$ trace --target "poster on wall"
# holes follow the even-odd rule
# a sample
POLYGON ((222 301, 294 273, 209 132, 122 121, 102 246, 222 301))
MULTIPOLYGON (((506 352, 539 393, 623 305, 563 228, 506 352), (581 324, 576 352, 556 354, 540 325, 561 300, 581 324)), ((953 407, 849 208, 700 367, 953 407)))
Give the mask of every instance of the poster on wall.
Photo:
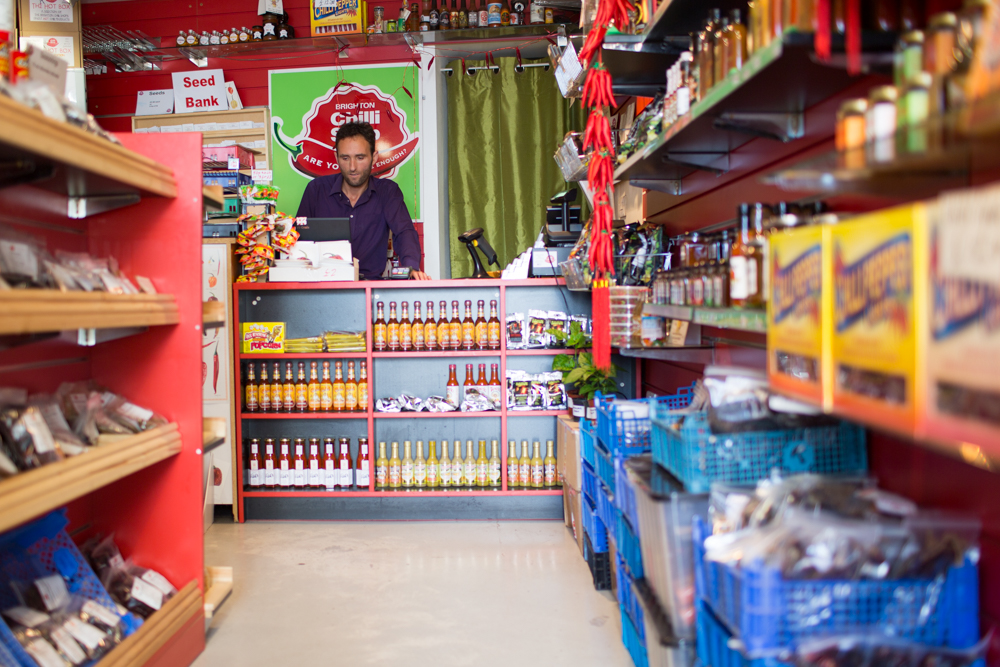
POLYGON ((294 215, 307 184, 314 178, 340 173, 336 158, 335 139, 338 129, 346 122, 363 121, 371 123, 375 131, 377 155, 372 170, 372 176, 394 180, 399 186, 412 219, 420 221, 419 126, 418 102, 419 98, 417 65, 408 64, 278 70, 269 71, 269 90, 273 129, 272 136, 273 184, 280 188, 279 209, 294 215))

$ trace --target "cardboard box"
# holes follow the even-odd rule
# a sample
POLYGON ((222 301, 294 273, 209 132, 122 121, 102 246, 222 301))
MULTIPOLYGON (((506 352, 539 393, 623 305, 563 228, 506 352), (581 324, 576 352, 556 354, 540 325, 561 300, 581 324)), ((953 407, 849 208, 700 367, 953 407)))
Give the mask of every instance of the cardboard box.
POLYGON ((768 380, 771 385, 829 409, 832 404, 832 368, 829 339, 826 335, 822 320, 823 298, 832 298, 832 292, 828 284, 824 293, 823 277, 830 272, 823 267, 830 262, 830 226, 813 225, 772 234, 769 239, 769 290, 767 312, 767 358, 768 380))
POLYGON ((927 309, 915 307, 927 301, 926 251, 926 206, 915 204, 859 217, 831 228, 832 259, 829 284, 833 287, 833 297, 828 304, 830 311, 824 319, 831 342, 834 379, 832 391, 834 410, 846 417, 883 424, 888 428, 908 432, 914 431, 922 397, 918 381, 918 361, 923 361, 919 341, 923 334, 917 320, 927 309))
POLYGON ((582 496, 580 491, 564 484, 563 489, 563 497, 564 519, 565 525, 570 528, 582 556, 584 551, 584 544, 582 520, 582 496))
POLYGON ((268 273, 268 282, 346 282, 359 280, 359 265, 358 260, 354 258, 353 262, 335 261, 325 262, 318 266, 299 266, 283 267, 277 266, 271 267, 268 273))
POLYGON ((284 322, 255 322, 255 323, 241 323, 241 353, 283 353, 286 329, 284 322))
POLYGON ((564 415, 557 419, 557 457, 558 473, 564 484, 580 490, 582 483, 581 456, 579 438, 579 423, 568 416, 564 415))
POLYGON ((310 0, 310 20, 311 36, 316 37, 331 36, 356 33, 364 33, 366 29, 366 3, 361 0, 310 0))

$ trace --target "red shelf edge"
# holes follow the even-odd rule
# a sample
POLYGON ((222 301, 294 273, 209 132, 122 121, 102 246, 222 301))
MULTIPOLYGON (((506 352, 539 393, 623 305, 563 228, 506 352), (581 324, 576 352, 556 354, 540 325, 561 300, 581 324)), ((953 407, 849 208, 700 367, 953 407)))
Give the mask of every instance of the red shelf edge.
POLYGON ((499 349, 490 351, 475 350, 437 351, 405 352, 372 352, 372 358, 389 358, 393 359, 412 358, 475 357, 500 357, 503 352, 499 349))
POLYGON ((239 419, 275 419, 279 420, 284 419, 366 419, 368 415, 368 411, 363 411, 344 413, 257 413, 245 412, 241 410, 239 414, 239 419))
POLYGON ((329 497, 418 497, 459 496, 463 497, 484 496, 547 496, 562 495, 562 489, 533 491, 470 490, 434 491, 426 490, 374 491, 243 491, 242 496, 247 497, 271 497, 275 498, 292 497, 324 498, 329 497))
POLYGON ((245 353, 241 353, 237 356, 242 360, 265 361, 272 360, 276 361, 294 359, 366 359, 368 353, 364 351, 360 352, 334 353, 245 353))
POLYGON ((369 281, 298 283, 280 282, 252 283, 239 283, 234 286, 237 291, 281 290, 322 290, 339 289, 343 290, 386 289, 452 288, 457 287, 535 287, 560 286, 565 284, 564 278, 536 278, 519 280, 486 279, 482 280, 460 279, 422 281, 369 281))
POLYGON ((499 418, 503 417, 503 411, 496 411, 472 412, 462 412, 458 411, 446 412, 400 412, 396 413, 390 412, 377 412, 373 413, 374 419, 387 418, 449 418, 499 418))

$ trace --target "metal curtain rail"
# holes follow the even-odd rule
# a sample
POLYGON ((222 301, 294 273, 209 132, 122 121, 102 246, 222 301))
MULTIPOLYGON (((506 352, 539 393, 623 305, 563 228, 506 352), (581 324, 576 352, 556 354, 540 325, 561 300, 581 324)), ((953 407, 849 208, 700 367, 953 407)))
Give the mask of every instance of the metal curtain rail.
MULTIPOLYGON (((481 67, 467 67, 465 72, 475 72, 483 70, 487 70, 497 72, 499 71, 499 66, 483 66, 481 67)), ((530 63, 519 66, 523 69, 533 68, 537 68, 541 67, 547 69, 551 67, 551 65, 547 63, 530 63)), ((453 68, 442 68, 441 73, 450 75, 454 72, 453 68)))

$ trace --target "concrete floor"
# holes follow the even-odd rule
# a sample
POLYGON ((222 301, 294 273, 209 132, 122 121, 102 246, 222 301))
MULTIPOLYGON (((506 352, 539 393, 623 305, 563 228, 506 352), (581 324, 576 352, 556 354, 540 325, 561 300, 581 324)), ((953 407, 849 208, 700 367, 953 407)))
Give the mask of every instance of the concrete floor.
POLYGON ((193 664, 197 667, 307 665, 414 665, 498 667, 516 665, 631 667, 632 663, 622 643, 619 607, 609 592, 595 592, 588 568, 567 528, 558 521, 528 522, 380 522, 215 524, 206 533, 206 564, 234 566, 235 590, 215 617, 204 654, 193 664))

